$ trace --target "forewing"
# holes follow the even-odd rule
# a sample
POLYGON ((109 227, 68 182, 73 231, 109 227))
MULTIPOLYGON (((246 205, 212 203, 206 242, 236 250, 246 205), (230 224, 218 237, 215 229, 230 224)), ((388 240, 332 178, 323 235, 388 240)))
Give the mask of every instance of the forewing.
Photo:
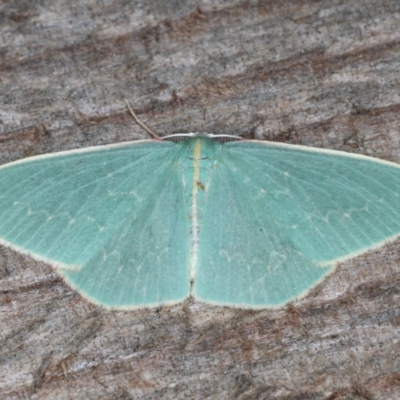
POLYGON ((189 292, 188 257, 189 249, 189 223, 178 165, 180 154, 179 145, 168 142, 144 141, 116 146, 108 146, 36 157, 0 167, 0 235, 2 242, 53 264, 65 277, 70 284, 85 296, 96 302, 112 308, 122 308, 176 302, 188 296, 189 292))
POLYGON ((352 257, 396 237, 400 232, 400 169, 397 165, 370 158, 338 152, 309 149, 303 147, 243 141, 226 144, 221 150, 212 171, 201 228, 199 242, 199 266, 195 288, 196 297, 220 304, 229 304, 250 307, 272 306, 282 304, 304 294, 321 280, 339 260, 352 257))

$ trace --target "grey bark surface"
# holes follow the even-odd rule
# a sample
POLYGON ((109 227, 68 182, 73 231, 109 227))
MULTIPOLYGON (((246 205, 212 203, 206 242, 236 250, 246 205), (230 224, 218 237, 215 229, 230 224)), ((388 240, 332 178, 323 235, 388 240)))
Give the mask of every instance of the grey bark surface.
MULTIPOLYGON (((142 120, 162 135, 180 132, 212 132, 340 150, 372 156, 400 163, 400 4, 399 0, 259 1, 108 1, 0 1, 0 164, 34 155, 149 137, 129 116, 123 99, 128 99, 142 120)), ((0 398, 5 399, 213 399, 400 399, 400 245, 398 241, 344 263, 310 295, 281 309, 252 311, 217 307, 191 301, 176 306, 125 312, 109 311, 88 303, 66 285, 51 267, 1 246, 0 251, 0 398)))

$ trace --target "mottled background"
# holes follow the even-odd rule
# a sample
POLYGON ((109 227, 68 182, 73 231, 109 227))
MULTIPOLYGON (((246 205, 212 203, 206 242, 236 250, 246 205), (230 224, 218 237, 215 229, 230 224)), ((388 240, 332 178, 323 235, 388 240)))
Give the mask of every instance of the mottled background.
MULTIPOLYGON (((0 163, 44 153, 148 137, 128 114, 123 99, 127 98, 143 120, 161 134, 201 131, 242 135, 248 137, 360 153, 400 163, 400 4, 398 0, 205 1, 123 0, 69 0, 4 0, 0 4, 0 163)), ((178 306, 127 312, 109 312, 88 303, 66 286, 50 267, 0 246, 0 399, 297 399, 400 399, 400 240, 346 263, 304 299, 279 310, 247 311, 211 306, 190 301, 178 306)))

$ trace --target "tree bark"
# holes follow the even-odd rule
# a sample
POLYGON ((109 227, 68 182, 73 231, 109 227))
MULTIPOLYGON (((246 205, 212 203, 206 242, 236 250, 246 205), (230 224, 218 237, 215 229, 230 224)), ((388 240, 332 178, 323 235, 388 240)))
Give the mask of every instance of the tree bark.
MULTIPOLYGON (((39 154, 149 137, 131 118, 123 101, 126 97, 142 120, 161 135, 183 132, 213 132, 339 150, 371 156, 400 163, 399 100, 400 2, 396 0, 312 1, 162 1, 26 1, 0 2, 0 164, 39 154)), ((50 266, 0 246, 0 397, 4 399, 99 399, 114 398, 229 399, 400 399, 400 244, 400 240, 346 262, 308 296, 281 309, 252 311, 212 306, 191 301, 171 307, 124 312, 105 310, 86 301, 63 282, 50 266)))

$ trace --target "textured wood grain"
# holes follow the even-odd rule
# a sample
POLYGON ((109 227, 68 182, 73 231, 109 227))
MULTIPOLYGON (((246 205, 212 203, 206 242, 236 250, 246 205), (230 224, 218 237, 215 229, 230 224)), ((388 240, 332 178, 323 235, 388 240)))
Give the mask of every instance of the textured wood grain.
MULTIPOLYGON (((0 2, 0 163, 43 153, 147 137, 132 121, 122 99, 127 98, 144 121, 161 134, 195 131, 234 134, 365 154, 400 163, 400 4, 398 0, 314 1, 141 1, 26 1, 0 2)), ((400 399, 400 245, 399 241, 346 263, 306 298, 280 310, 248 311, 223 308, 191 302, 178 306, 128 312, 107 312, 86 302, 59 279, 51 267, 0 247, 0 398, 5 399, 148 399, 163 398, 170 399, 400 399)))

